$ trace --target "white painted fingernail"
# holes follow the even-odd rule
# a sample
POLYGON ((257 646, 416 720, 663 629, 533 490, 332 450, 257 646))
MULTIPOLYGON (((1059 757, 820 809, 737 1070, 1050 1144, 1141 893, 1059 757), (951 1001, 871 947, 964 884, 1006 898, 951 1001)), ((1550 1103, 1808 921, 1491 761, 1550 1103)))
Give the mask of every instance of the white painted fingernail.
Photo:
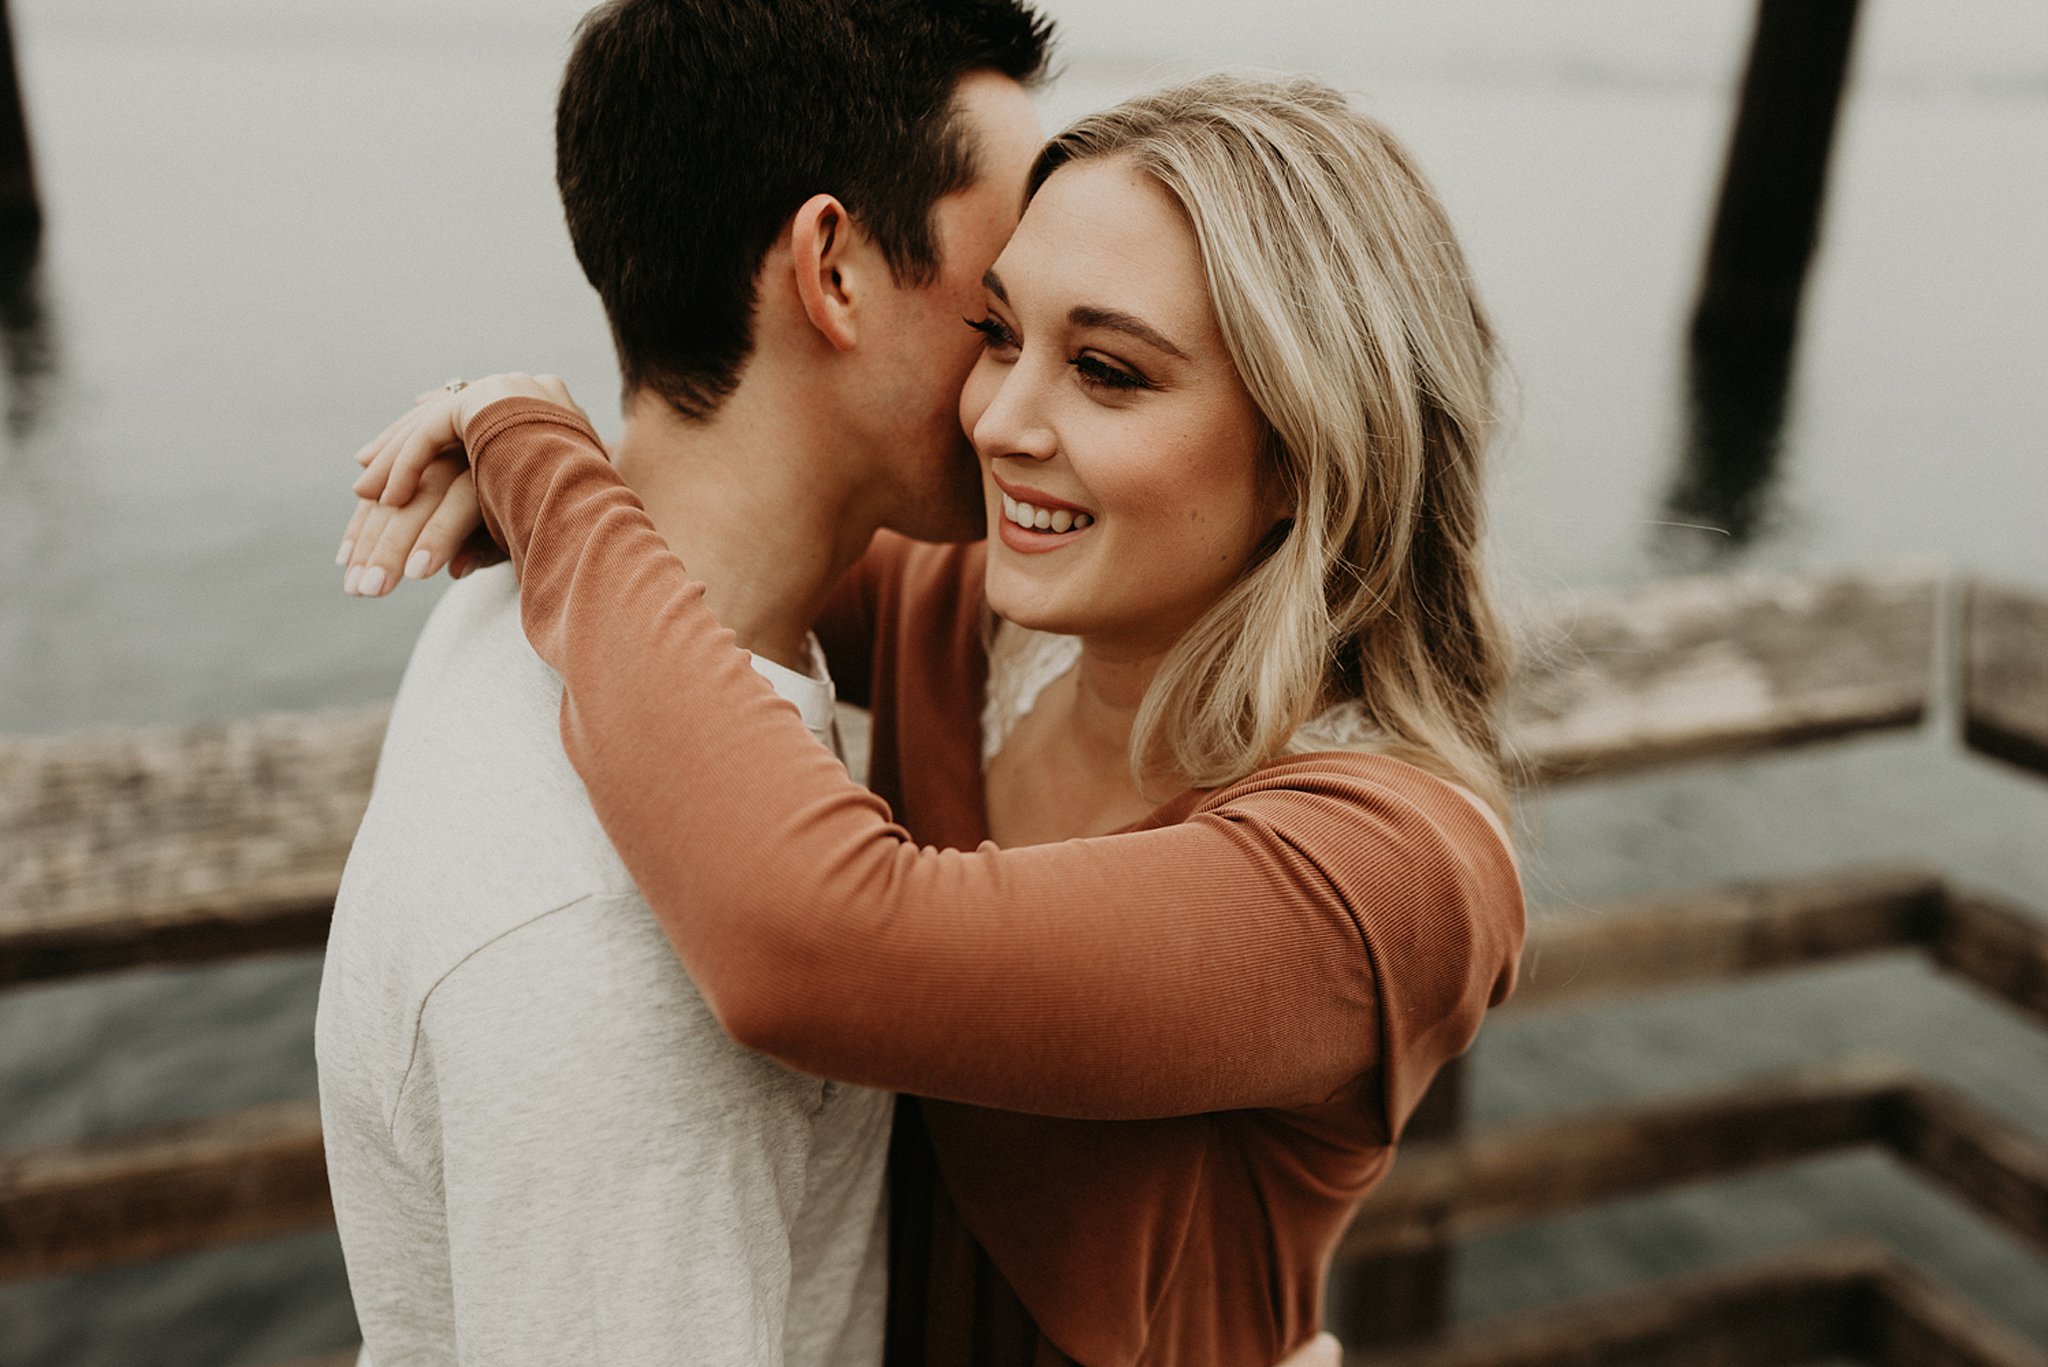
POLYGON ((351 566, 344 575, 343 587, 345 594, 356 595, 358 582, 364 569, 360 566, 351 566))
POLYGON ((407 578, 422 579, 427 575, 430 562, 430 553, 423 548, 414 551, 408 559, 404 572, 407 578))
POLYGON ((346 538, 341 541, 335 564, 345 566, 349 562, 354 546, 354 538, 346 538))
POLYGON ((372 566, 364 570, 358 584, 359 593, 364 596, 378 596, 383 591, 386 580, 386 573, 382 567, 372 566))

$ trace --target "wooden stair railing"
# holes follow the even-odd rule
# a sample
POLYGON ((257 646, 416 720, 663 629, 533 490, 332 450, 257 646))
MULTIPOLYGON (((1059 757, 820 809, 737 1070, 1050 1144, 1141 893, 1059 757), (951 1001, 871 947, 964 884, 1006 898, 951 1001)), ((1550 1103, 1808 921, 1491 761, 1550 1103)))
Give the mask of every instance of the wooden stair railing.
POLYGON ((1409 1146, 1362 1210, 1339 1248, 1339 1260, 1484 1234, 1556 1213, 1855 1148, 1882 1147, 1918 1175, 1973 1207, 1983 1216, 2048 1253, 2048 1147, 2017 1127, 1896 1060, 1866 1055, 1743 1082, 1730 1088, 1671 1099, 1604 1106, 1594 1111, 1501 1128, 1459 1141, 1409 1146))
POLYGON ((1964 703, 1964 739, 1972 748, 2038 774, 2048 774, 2048 595, 1977 582, 1965 590, 1964 703))
MULTIPOLYGON (((388 709, 379 708, 43 738, 0 738, 0 988, 106 970, 319 948, 352 837, 366 803, 388 709)), ((1924 574, 1894 572, 1877 575, 1779 576, 1669 581, 1626 591, 1591 591, 1541 613, 1531 654, 1513 692, 1508 726, 1533 775, 1555 782, 1639 769, 1684 759, 1739 756, 1813 740, 1912 725, 1926 713, 1939 583, 1924 574)))
POLYGON ((1489 1320, 1430 1344, 1347 1356, 1348 1367, 1792 1367, 1845 1359, 1878 1367, 2048 1367, 2048 1356, 1985 1320, 1981 1312, 1874 1240, 1846 1238, 1800 1246, 1729 1267, 1489 1320))
MULTIPOLYGON (((1520 1217, 1858 1145, 1879 1144, 1980 1207, 2005 1192, 2008 1215, 1985 1211, 2034 1239, 2048 1217, 2048 1155, 1950 1092, 1889 1065, 1853 1062, 1704 1098, 1621 1107, 1464 1140, 1410 1143, 1344 1243, 1346 1259, 1418 1251, 1520 1217)), ((1989 969, 1980 985, 2016 1006, 2041 1015, 2039 996, 2010 990, 2014 980, 2048 981, 2048 930, 1983 899, 1947 896, 1931 874, 1907 870, 1756 886, 1539 921, 1525 957, 1525 986, 1509 1009, 1524 1010, 1682 982, 1701 983, 1885 950, 1921 950, 1940 963, 1944 945, 1986 941, 1975 929, 1989 917, 2004 952, 1964 954, 1960 971, 1989 969), (1623 947, 1610 972, 1588 973, 1575 954, 1588 933, 1623 947)), ((320 1161, 318 1108, 308 1101, 260 1108, 105 1141, 0 1157, 0 1280, 48 1275, 318 1226, 331 1220, 320 1161)))
MULTIPOLYGON (((141 965, 188 963, 319 945, 387 717, 376 709, 0 743, 0 988, 141 965)), ((1871 1145, 2037 1247, 2048 1246, 2048 1147, 1896 1062, 1854 1058, 1699 1096, 1637 1103, 1462 1137, 1461 1066, 1452 1065, 1416 1115, 1400 1160, 1346 1237, 1339 1265, 1367 1290, 1352 1307, 1378 1319, 1376 1344, 1442 1331, 1454 1248, 1461 1238, 1565 1209, 1871 1145)), ((1557 783, 1913 725, 1928 713, 1942 585, 1925 573, 1690 579, 1583 595, 1544 616, 1511 695, 1508 726, 1532 780, 1557 783)), ((1536 919, 1514 1010, 1574 1004, 1885 952, 1915 952, 2048 1025, 2048 930, 2039 919, 1908 868, 1755 885, 1536 919)), ((2042 1367, 2042 1359, 1893 1255, 1853 1240, 1792 1251, 1737 1268, 1499 1320, 1422 1345, 1373 1346, 1353 1359, 1409 1367, 1858 1361, 2042 1367)), ((330 1223, 315 1105, 271 1106, 97 1142, 0 1155, 0 1280, 52 1275, 330 1223)), ((2048 774, 2048 597, 1973 584, 1964 598, 1962 729, 1970 747, 2048 774)))

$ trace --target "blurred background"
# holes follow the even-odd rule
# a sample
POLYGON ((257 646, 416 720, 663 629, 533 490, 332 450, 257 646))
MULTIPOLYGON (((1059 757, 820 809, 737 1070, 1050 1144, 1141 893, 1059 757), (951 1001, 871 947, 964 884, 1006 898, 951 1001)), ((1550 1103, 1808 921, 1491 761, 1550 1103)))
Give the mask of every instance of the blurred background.
MULTIPOLYGON (((348 509, 349 455, 427 384, 507 368, 559 371, 608 433, 618 430, 609 339, 567 243, 552 189, 551 105, 580 1, 12 0, 15 44, 47 223, 39 261, 0 291, 0 733, 38 734, 386 700, 440 586, 409 585, 382 603, 344 599, 331 559, 348 509)), ((2048 11, 2035 0, 1864 3, 1781 433, 1733 488, 1700 469, 1684 347, 1755 11, 1753 0, 1650 6, 1618 0, 1045 1, 1060 25, 1062 73, 1041 101, 1048 129, 1133 92, 1220 66, 1312 73, 1352 91, 1411 144, 1448 202, 1513 359, 1516 393, 1495 502, 1503 576, 1527 601, 1698 570, 1875 566, 1911 558, 2041 589, 2048 570, 2048 11)), ((1577 787, 1526 805, 1532 892, 1544 908, 1890 859, 1917 859, 2034 907, 2048 907, 2048 786, 1962 753, 1943 707, 1917 732, 1577 787)), ((1473 1057, 1473 1122, 1481 1126, 1878 1047, 1908 1056, 2039 1136, 2048 1134, 2048 1037, 1912 962, 1887 960, 1492 1026, 1473 1057)), ((64 1142, 311 1092, 316 955, 140 972, 0 994, 0 1148, 64 1142)), ((1471 1244, 1460 1257, 1455 1310, 1462 1319, 1560 1299, 1840 1230, 1872 1229, 2038 1342, 2048 1344, 2040 1258, 1865 1153, 1577 1214, 1471 1244)), ((9 1364, 262 1364, 355 1342, 338 1245, 326 1233, 82 1276, 0 1286, 0 1361, 9 1364)))

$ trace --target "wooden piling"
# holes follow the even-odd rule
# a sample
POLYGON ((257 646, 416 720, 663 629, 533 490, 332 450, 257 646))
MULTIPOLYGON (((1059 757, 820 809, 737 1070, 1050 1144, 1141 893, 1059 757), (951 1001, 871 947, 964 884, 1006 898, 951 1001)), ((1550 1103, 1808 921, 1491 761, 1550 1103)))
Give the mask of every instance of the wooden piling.
POLYGON ((0 81, 6 85, 0 92, 0 235, 17 237, 35 234, 42 225, 42 214, 33 165, 24 98, 19 79, 19 65, 14 48, 11 14, 6 0, 0 0, 0 81))
POLYGON ((1801 295, 1818 237, 1828 166, 1853 38, 1858 0, 1761 0, 1692 326, 1687 369, 1689 422, 1686 448, 1666 506, 1675 526, 1703 525, 1724 535, 1701 543, 1708 551, 1726 551, 1748 543, 1762 523, 1777 465, 1792 376, 1801 295))
POLYGON ((1693 327, 1694 344, 1753 345, 1763 338, 1796 331, 1800 295, 1817 240, 1829 161, 1852 45, 1859 0, 1761 0, 1693 327))

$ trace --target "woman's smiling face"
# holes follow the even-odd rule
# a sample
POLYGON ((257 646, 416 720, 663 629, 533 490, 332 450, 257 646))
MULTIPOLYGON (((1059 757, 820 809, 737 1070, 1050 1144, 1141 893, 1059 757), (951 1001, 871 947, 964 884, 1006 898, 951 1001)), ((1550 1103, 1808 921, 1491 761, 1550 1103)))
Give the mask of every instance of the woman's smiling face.
POLYGON ((988 507, 988 600, 997 614, 1026 627, 1099 639, 1134 654, 1163 653, 1240 576, 1267 530, 1285 513, 1263 491, 1258 463, 1266 426, 1233 366, 1213 310, 1194 233, 1179 205, 1159 182, 1120 157, 1065 166, 1045 181, 986 280, 985 351, 962 390, 961 417, 982 462, 988 507))

